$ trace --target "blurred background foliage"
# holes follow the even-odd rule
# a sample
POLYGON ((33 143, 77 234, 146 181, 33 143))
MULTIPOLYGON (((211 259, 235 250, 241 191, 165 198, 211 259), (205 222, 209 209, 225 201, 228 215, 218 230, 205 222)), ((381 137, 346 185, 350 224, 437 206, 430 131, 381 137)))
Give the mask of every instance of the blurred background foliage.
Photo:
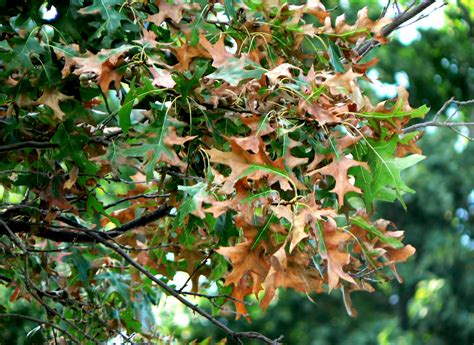
MULTIPOLYGON (((406 231, 406 241, 417 248, 416 256, 398 268, 405 282, 399 285, 395 280, 382 286, 373 293, 354 293, 351 298, 359 314, 356 318, 347 317, 339 292, 335 291, 329 295, 306 296, 290 291, 281 291, 278 300, 264 313, 251 306, 252 324, 241 319, 235 322, 231 313, 221 316, 236 331, 256 330, 272 338, 284 335, 286 344, 431 344, 473 344, 474 337, 474 145, 461 135, 446 128, 430 128, 425 134, 420 144, 427 159, 407 173, 408 183, 417 193, 406 197, 407 212, 399 205, 379 205, 378 212, 381 217, 396 220, 398 227, 406 231)), ((396 84, 403 84, 409 89, 411 104, 416 107, 427 103, 431 108, 430 117, 451 97, 461 100, 474 99, 474 3, 470 0, 453 1, 436 12, 444 12, 444 25, 440 28, 418 28, 415 39, 409 43, 404 35, 407 30, 401 30, 391 44, 376 49, 366 59, 377 56, 381 60, 370 75, 378 78, 384 83, 366 84, 367 91, 373 100, 393 97, 396 84)), ((204 320, 179 307, 169 297, 166 303, 160 303, 157 320, 161 334, 166 335, 164 342, 187 343, 194 339, 202 340, 210 336, 217 341, 225 336, 204 320)), ((33 323, 13 319, 2 321, 0 329, 0 344, 42 344, 44 340, 33 323)), ((324 1, 327 8, 334 8, 335 13, 345 13, 349 19, 354 19, 361 7, 368 5, 373 18, 384 8, 379 2, 347 1, 324 1)), ((457 121, 474 121, 474 106, 461 108, 449 107, 442 116, 450 116, 457 121)), ((37 315, 31 306, 18 305, 19 310, 10 310, 22 314, 37 315)), ((465 127, 461 134, 473 136, 465 127)), ((398 1, 402 7, 410 1, 398 1)))

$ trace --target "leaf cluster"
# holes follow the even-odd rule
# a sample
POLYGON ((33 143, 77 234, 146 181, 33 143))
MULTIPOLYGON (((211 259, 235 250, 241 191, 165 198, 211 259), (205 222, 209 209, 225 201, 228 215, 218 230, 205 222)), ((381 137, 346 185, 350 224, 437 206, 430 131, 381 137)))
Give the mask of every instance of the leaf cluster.
POLYGON ((348 314, 355 315, 348 294, 354 290, 373 291, 375 281, 385 280, 388 266, 400 281, 394 264, 407 260, 415 251, 412 246, 402 244, 403 233, 389 221, 371 219, 375 201, 402 201, 403 193, 412 192, 399 173, 424 158, 416 144, 418 133, 402 134, 410 119, 423 117, 428 108, 411 109, 406 90, 400 89, 398 98, 373 105, 360 89, 359 81, 377 61, 361 62, 354 48, 366 39, 386 40, 380 33, 389 19, 370 20, 364 8, 353 25, 341 17, 334 19, 318 0, 300 4, 275 1, 243 1, 189 2, 96 0, 88 2, 74 0, 57 4, 58 18, 48 22, 41 17, 43 2, 16 5, 0 18, 0 75, 0 139, 3 156, 0 162, 2 252, 0 275, 14 291, 11 299, 34 299, 78 338, 105 339, 124 329, 151 338, 156 335, 151 308, 163 294, 152 279, 128 265, 130 258, 182 294, 188 284, 194 293, 210 287, 227 296, 214 305, 216 313, 227 300, 235 303, 237 316, 247 315, 244 299, 254 294, 265 309, 274 298, 278 288, 291 288, 308 294, 343 289, 348 314), (177 272, 186 272, 190 277, 181 288, 173 279, 177 272), (129 252, 127 258, 114 248, 129 252), (108 240, 113 246, 98 246, 108 240), (69 319, 82 320, 71 326, 69 319))

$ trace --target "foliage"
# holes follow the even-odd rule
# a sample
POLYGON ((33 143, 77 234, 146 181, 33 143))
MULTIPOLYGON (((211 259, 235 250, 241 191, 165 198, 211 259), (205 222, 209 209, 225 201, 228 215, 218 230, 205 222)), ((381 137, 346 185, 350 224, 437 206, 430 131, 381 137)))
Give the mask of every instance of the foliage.
MULTIPOLYGON (((474 177, 474 145, 450 130, 429 128, 419 143, 427 159, 408 171, 404 176, 409 186, 418 192, 405 198, 407 211, 399 204, 378 204, 377 214, 395 220, 398 226, 407 230, 406 240, 418 249, 414 258, 399 268, 405 279, 403 284, 392 283, 378 284, 375 292, 370 295, 363 293, 353 294, 353 301, 360 315, 356 318, 341 317, 343 308, 338 291, 329 295, 310 295, 315 304, 308 303, 307 297, 287 291, 279 294, 278 303, 272 303, 265 314, 249 306, 252 325, 231 321, 228 325, 237 330, 257 329, 269 337, 283 335, 287 344, 347 344, 421 344, 469 344, 474 342, 474 250, 473 231, 474 199, 472 194, 474 177)), ((414 105, 431 104, 433 116, 446 100, 455 94, 457 99, 465 100, 474 97, 468 86, 473 84, 473 75, 465 72, 472 63, 472 21, 463 16, 462 2, 444 8, 447 15, 443 29, 420 29, 420 37, 406 46, 396 40, 371 52, 382 59, 375 68, 383 81, 393 81, 399 73, 406 73, 409 81, 410 100, 414 105), (432 84, 436 74, 440 76, 440 83, 432 84), (456 66, 446 69, 446 59, 456 66)), ((210 331, 193 320, 182 332, 174 330, 181 340, 209 337, 210 331)), ((444 120, 452 114, 457 121, 472 121, 473 105, 466 107, 452 106, 440 115, 444 120)), ((358 9, 343 8, 348 17, 358 9)), ((378 84, 372 87, 380 95, 378 84)), ((212 337, 222 336, 216 330, 212 337)))
MULTIPOLYGON (((6 284, 11 302, 23 299, 41 304, 49 320, 56 322, 63 336, 73 341, 90 342, 107 340, 120 332, 157 340, 152 309, 166 292, 186 304, 185 295, 193 293, 211 300, 216 314, 226 301, 234 302, 237 316, 247 316, 245 296, 255 295, 265 310, 280 287, 320 293, 340 288, 349 315, 354 315, 349 293, 358 290, 373 291, 373 281, 387 279, 390 269, 401 282, 394 264, 407 260, 416 250, 402 243, 403 233, 388 221, 374 218, 374 201, 403 201, 402 195, 411 191, 399 173, 423 159, 416 144, 419 134, 403 135, 403 129, 412 118, 422 118, 429 108, 411 109, 404 88, 396 99, 374 105, 362 93, 358 82, 377 61, 361 62, 355 48, 367 38, 386 43, 380 30, 390 21, 386 18, 372 21, 363 8, 352 26, 340 17, 333 23, 330 11, 317 1, 292 5, 267 1, 178 3, 110 0, 89 2, 77 1, 54 3, 60 15, 49 23, 42 18, 43 3, 37 1, 2 7, 1 32, 1 152, 5 153, 0 162, 2 191, 0 280, 6 284), (178 272, 186 272, 190 277, 181 288, 173 279, 178 272), (208 287, 218 292, 215 297, 202 293, 208 287)), ((189 306, 235 338, 255 336, 234 333, 216 319, 189 302, 189 306)), ((12 311, 4 305, 2 315, 12 311)))

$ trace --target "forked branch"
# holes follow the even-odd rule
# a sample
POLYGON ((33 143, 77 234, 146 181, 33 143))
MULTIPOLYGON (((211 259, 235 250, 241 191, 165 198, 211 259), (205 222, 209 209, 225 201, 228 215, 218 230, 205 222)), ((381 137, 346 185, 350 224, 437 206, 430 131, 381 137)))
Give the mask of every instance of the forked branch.
POLYGON ((458 101, 451 98, 443 104, 443 105, 434 116, 432 120, 415 124, 411 126, 404 128, 402 132, 407 133, 419 130, 424 130, 428 127, 445 127, 449 128, 458 134, 473 142, 474 138, 465 135, 457 129, 460 127, 474 127, 474 121, 464 122, 455 122, 451 121, 452 117, 458 112, 455 112, 449 116, 443 121, 439 121, 440 116, 450 105, 454 104, 458 106, 465 106, 474 105, 474 99, 465 101, 458 101))
MULTIPOLYGON (((389 24, 384 27, 381 32, 382 36, 386 37, 399 28, 403 24, 410 20, 422 12, 430 6, 436 2, 436 0, 424 0, 419 4, 415 7, 409 8, 398 16, 389 24)), ((357 54, 362 57, 366 55, 370 50, 379 45, 378 41, 374 39, 371 39, 361 44, 356 50, 357 54)))

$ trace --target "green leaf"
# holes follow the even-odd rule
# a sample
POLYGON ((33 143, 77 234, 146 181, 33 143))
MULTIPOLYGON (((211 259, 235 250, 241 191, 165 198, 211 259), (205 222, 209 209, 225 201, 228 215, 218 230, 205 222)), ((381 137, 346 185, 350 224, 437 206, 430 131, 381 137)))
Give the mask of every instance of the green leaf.
POLYGON ((269 189, 259 193, 250 195, 242 200, 241 202, 244 203, 249 203, 258 198, 268 196, 272 194, 278 194, 277 190, 269 189))
POLYGON ((88 137, 81 133, 81 134, 74 133, 70 126, 73 126, 72 122, 68 121, 59 125, 54 136, 51 138, 51 142, 57 144, 59 147, 54 157, 59 160, 70 158, 77 164, 81 171, 83 171, 89 174, 95 174, 98 169, 94 163, 88 159, 83 149, 88 142, 88 137))
POLYGON ((272 213, 261 230, 260 230, 251 247, 252 250, 256 248, 266 234, 271 224, 274 220, 278 220, 278 218, 272 213))
POLYGON ((330 62, 336 72, 340 72, 344 73, 345 69, 341 62, 341 56, 339 48, 334 42, 330 40, 329 43, 329 50, 330 62))
POLYGON ((80 281, 81 280, 88 288, 90 285, 88 277, 88 272, 90 268, 90 262, 85 258, 84 257, 81 252, 76 249, 71 250, 74 252, 70 255, 65 256, 65 257, 61 260, 66 263, 71 263, 74 268, 78 270, 77 271, 80 281))
POLYGON ((237 18, 237 13, 235 9, 234 1, 232 0, 224 0, 224 7, 226 15, 232 20, 236 20, 237 18))
POLYGON ((127 147, 118 149, 118 154, 127 157, 134 157, 146 159, 146 165, 145 170, 147 181, 152 180, 155 167, 158 161, 163 161, 183 169, 187 166, 180 160, 172 146, 165 143, 165 139, 172 128, 182 126, 179 122, 170 118, 167 111, 163 109, 165 107, 158 108, 156 104, 151 104, 152 108, 159 110, 156 121, 149 125, 137 126, 136 130, 143 132, 134 138, 129 140, 127 147))
POLYGON ((120 109, 118 113, 120 125, 125 134, 132 125, 131 117, 130 116, 133 109, 134 105, 149 95, 159 94, 162 90, 156 88, 146 79, 143 80, 148 82, 145 82, 143 87, 137 88, 135 86, 135 76, 130 83, 130 89, 125 98, 123 104, 120 109))
POLYGON ((228 59, 228 63, 220 67, 214 72, 208 75, 207 78, 221 79, 228 82, 231 86, 236 86, 242 81, 246 79, 260 79, 265 71, 266 70, 256 65, 248 59, 240 58, 241 59, 233 58, 228 59))
POLYGON ((354 174, 356 177, 356 185, 362 189, 364 193, 363 195, 368 209, 372 210, 372 205, 376 200, 389 201, 391 202, 397 199, 405 206, 402 196, 405 193, 414 191, 406 185, 401 176, 401 171, 415 165, 426 157, 415 154, 403 158, 395 157, 396 146, 399 140, 396 136, 391 139, 392 140, 375 142, 371 139, 365 143, 368 147, 368 154, 367 158, 370 168, 370 173, 359 168, 354 168, 354 174))
POLYGON ((12 50, 10 46, 6 40, 2 40, 1 42, 0 40, 0 52, 10 52, 12 50))
POLYGON ((77 12, 83 15, 100 15, 103 20, 100 27, 96 32, 96 35, 104 29, 105 29, 110 33, 116 32, 121 26, 121 20, 129 20, 119 9, 115 9, 115 6, 124 4, 122 0, 94 0, 92 5, 82 8, 77 12))
MULTIPOLYGON (((214 231, 219 239, 219 245, 225 246, 229 245, 229 240, 233 237, 239 236, 239 232, 237 228, 233 219, 233 216, 231 212, 226 212, 218 217, 215 224, 214 231)), ((205 216, 212 216, 210 213, 205 216)))
POLYGON ((373 225, 369 224, 365 219, 359 216, 356 216, 351 218, 352 223, 357 226, 365 230, 366 230, 373 235, 380 239, 381 242, 388 244, 394 248, 402 248, 403 244, 398 239, 391 237, 387 236, 373 225))
POLYGON ((127 133, 129 128, 132 126, 130 117, 134 104, 137 99, 135 85, 135 79, 134 77, 130 83, 130 89, 125 98, 123 106, 120 109, 118 114, 119 116, 119 123, 124 133, 127 133))
POLYGON ((238 178, 239 179, 243 177, 251 174, 254 172, 259 171, 263 171, 277 175, 286 179, 291 183, 293 183, 292 179, 291 178, 284 170, 269 166, 255 164, 251 164, 238 178))
POLYGON ((194 211, 195 211, 202 207, 201 203, 204 198, 208 195, 207 190, 207 184, 203 182, 200 182, 192 186, 178 186, 178 190, 183 191, 184 195, 183 199, 177 211, 176 220, 173 224, 173 229, 183 226, 185 218, 194 211))
POLYGON ((176 85, 179 91, 183 98, 187 98, 191 91, 197 87, 200 84, 201 80, 209 66, 209 61, 202 62, 204 61, 199 61, 196 65, 196 67, 193 75, 188 78, 185 74, 176 76, 176 85))
MULTIPOLYGON (((405 106, 404 100, 401 97, 397 102, 392 109, 387 110, 387 112, 373 112, 357 113, 357 115, 371 119, 381 119, 388 120, 391 124, 395 125, 394 118, 401 118, 407 116, 411 118, 423 118, 428 112, 431 109, 425 105, 422 105, 421 107, 405 111, 403 109, 405 106)), ((373 123, 374 127, 377 126, 373 123)))

